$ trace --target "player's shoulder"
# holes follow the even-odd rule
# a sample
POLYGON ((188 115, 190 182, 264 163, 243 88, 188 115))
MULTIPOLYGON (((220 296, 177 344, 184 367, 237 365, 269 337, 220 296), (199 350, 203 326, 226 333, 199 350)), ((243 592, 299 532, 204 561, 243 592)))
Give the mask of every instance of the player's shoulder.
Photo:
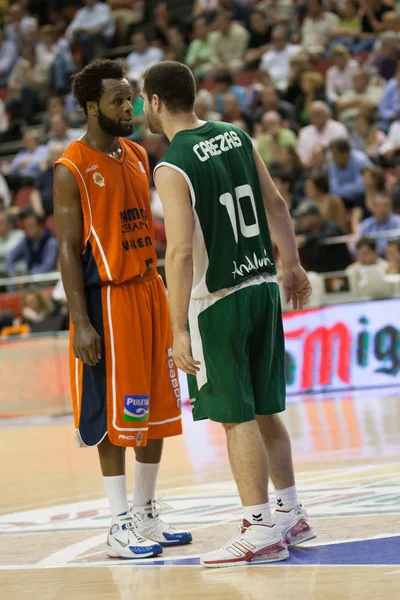
POLYGON ((64 159, 72 162, 76 162, 80 160, 85 154, 86 145, 79 140, 75 140, 68 145, 65 149, 59 160, 60 162, 64 159))

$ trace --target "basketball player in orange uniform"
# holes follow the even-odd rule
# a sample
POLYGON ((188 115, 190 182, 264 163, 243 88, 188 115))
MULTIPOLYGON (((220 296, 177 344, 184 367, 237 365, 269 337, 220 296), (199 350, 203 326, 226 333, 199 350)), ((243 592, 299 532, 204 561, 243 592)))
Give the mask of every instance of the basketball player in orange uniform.
POLYGON ((178 435, 182 432, 180 395, 177 370, 172 359, 172 334, 164 285, 157 271, 148 183, 149 167, 146 152, 138 145, 123 138, 132 132, 131 88, 118 61, 97 60, 87 66, 73 78, 73 93, 88 117, 87 131, 81 139, 71 144, 55 165, 55 217, 60 250, 61 272, 71 314, 71 343, 70 364, 72 396, 77 440, 81 446, 97 446, 106 490, 112 514, 112 522, 107 541, 107 554, 114 557, 143 558, 162 554, 162 545, 175 545, 191 542, 191 533, 173 529, 159 518, 154 501, 155 490, 164 437, 178 435), (136 455, 135 480, 132 511, 128 507, 125 471, 125 447, 134 447, 136 455))

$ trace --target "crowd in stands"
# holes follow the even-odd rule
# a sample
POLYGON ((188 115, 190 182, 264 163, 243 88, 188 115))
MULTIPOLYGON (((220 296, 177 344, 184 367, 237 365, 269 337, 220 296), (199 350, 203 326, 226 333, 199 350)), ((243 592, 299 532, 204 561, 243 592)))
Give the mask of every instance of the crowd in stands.
MULTIPOLYGON (((153 168, 167 147, 166 138, 150 134, 145 121, 140 93, 141 72, 161 60, 181 61, 191 67, 198 84, 196 111, 200 119, 230 122, 247 132, 268 168, 293 217, 300 256, 305 269, 319 273, 347 270, 356 281, 362 276, 364 266, 378 265, 385 274, 400 275, 400 13, 394 0, 195 0, 167 1, 117 0, 9 0, 0 3, 0 239, 1 276, 44 273, 56 269, 58 253, 53 220, 53 164, 69 143, 84 134, 85 117, 70 92, 71 75, 94 58, 104 56, 125 60, 127 77, 132 85, 133 139, 146 147, 153 168)), ((162 258, 165 247, 162 212, 156 192, 152 189, 158 253, 162 258)), ((43 315, 45 310, 30 288, 23 298, 28 310, 43 315)))

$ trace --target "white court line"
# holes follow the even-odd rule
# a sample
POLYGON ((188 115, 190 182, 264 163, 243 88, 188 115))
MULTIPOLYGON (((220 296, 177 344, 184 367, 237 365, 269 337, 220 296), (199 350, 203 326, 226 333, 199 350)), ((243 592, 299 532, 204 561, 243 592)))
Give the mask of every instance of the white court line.
POLYGON ((37 563, 37 568, 43 568, 55 566, 61 566, 66 563, 75 559, 84 552, 93 548, 104 542, 104 533, 100 534, 81 541, 62 549, 48 556, 37 563))
MULTIPOLYGON (((101 568, 105 567, 112 568, 124 568, 128 567, 149 568, 157 568, 154 564, 144 565, 143 561, 135 560, 127 560, 109 559, 109 560, 93 563, 68 563, 64 565, 57 565, 46 567, 50 569, 87 568, 101 568), (142 564, 134 564, 139 562, 142 564)), ((280 562, 254 564, 246 566, 251 568, 270 567, 303 568, 314 568, 316 567, 323 568, 327 567, 332 568, 350 568, 355 569, 360 567, 377 568, 387 568, 394 565, 386 564, 325 564, 321 565, 317 564, 285 564, 285 560, 280 562)), ((23 564, 19 565, 0 565, 0 571, 38 570, 43 568, 33 564, 23 564)), ((164 565, 162 568, 201 568, 200 565, 171 565, 164 565)), ((235 567, 235 572, 237 571, 237 567, 235 567)), ((190 558, 188 555, 186 558, 190 558)))
POLYGON ((386 575, 395 575, 400 574, 400 570, 397 570, 393 571, 390 572, 384 574, 386 575))

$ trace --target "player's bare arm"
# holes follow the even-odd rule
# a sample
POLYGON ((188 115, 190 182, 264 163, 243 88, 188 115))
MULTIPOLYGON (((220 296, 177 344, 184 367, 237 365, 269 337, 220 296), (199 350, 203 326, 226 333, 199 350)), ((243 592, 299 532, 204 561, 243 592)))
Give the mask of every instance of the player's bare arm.
POLYGON ((79 189, 75 179, 70 170, 62 165, 58 165, 55 170, 54 191, 54 210, 57 234, 59 244, 61 273, 64 286, 70 310, 71 317, 74 328, 73 345, 75 357, 90 366, 96 365, 101 357, 100 337, 92 326, 87 313, 84 288, 84 276, 81 258, 81 247, 83 232, 83 221, 80 198, 79 189))
POLYGON ((171 318, 173 333, 173 356, 178 368, 189 374, 195 375, 199 370, 197 366, 199 362, 194 360, 191 355, 190 337, 187 328, 189 305, 193 279, 193 261, 192 252, 193 226, 193 215, 187 183, 181 174, 174 169, 163 166, 156 170, 155 179, 156 186, 163 206, 167 240, 168 240, 165 264, 171 318))
POLYGON ((294 310, 303 308, 311 294, 312 290, 308 277, 306 273, 300 264, 293 225, 287 205, 277 189, 263 161, 257 151, 255 151, 255 159, 263 196, 268 222, 272 235, 277 244, 282 261, 283 270, 282 277, 286 303, 292 300, 294 310))

